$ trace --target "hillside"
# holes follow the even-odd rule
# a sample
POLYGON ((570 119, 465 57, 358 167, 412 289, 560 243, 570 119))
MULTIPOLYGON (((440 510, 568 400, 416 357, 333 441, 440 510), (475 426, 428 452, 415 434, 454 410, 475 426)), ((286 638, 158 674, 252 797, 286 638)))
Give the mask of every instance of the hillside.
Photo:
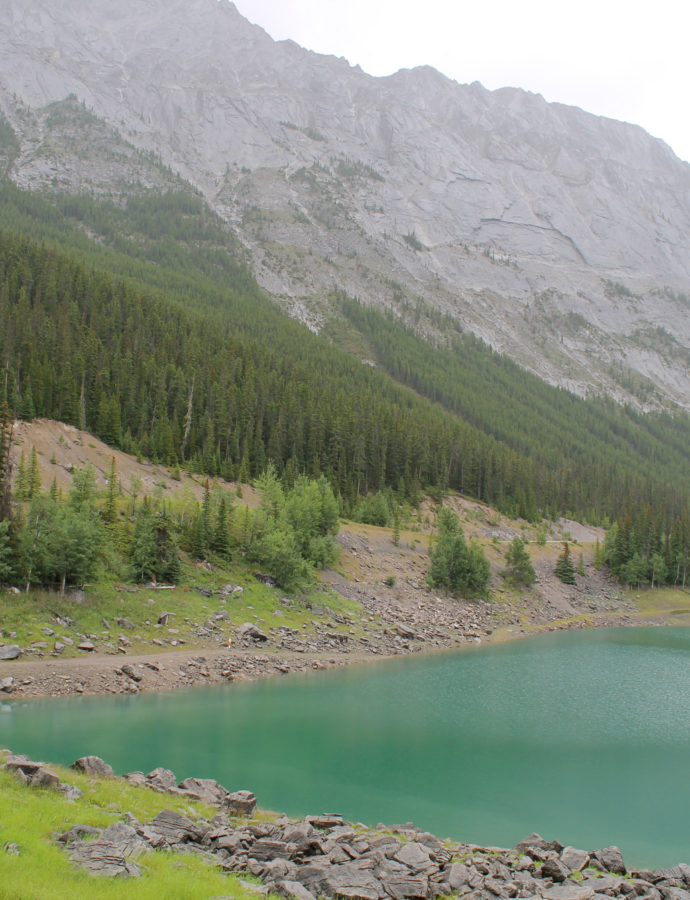
MULTIPOLYGON (((668 619, 680 625, 690 616, 686 592, 669 590, 627 595, 604 573, 593 566, 594 549, 604 532, 572 521, 543 523, 537 528, 524 521, 508 519, 485 505, 454 495, 445 502, 458 513, 465 535, 482 545, 491 563, 490 601, 460 600, 426 588, 430 541, 437 505, 428 499, 405 516, 397 545, 393 529, 343 520, 339 532, 340 558, 309 590, 290 595, 255 578, 256 568, 235 553, 230 561, 215 554, 196 562, 185 553, 180 583, 174 588, 121 583, 113 561, 114 545, 104 553, 107 564, 93 583, 64 595, 34 589, 27 597, 11 592, 0 595, 3 629, 0 644, 21 649, 20 659, 0 662, 0 678, 9 694, 21 696, 156 690, 346 664, 361 659, 507 639, 545 629, 611 624, 647 624, 668 619), (506 548, 515 535, 524 538, 538 578, 532 588, 518 589, 503 578, 506 548), (581 552, 585 575, 578 575, 574 586, 564 585, 553 574, 562 539, 569 539, 576 562, 581 552), (247 622, 260 630, 261 639, 242 629, 247 622)), ((54 478, 66 487, 68 472, 91 462, 99 471, 102 496, 108 494, 102 476, 114 451, 92 435, 53 421, 17 424, 13 446, 14 462, 36 447, 42 484, 48 490, 54 478)), ((201 494, 199 481, 182 472, 179 482, 164 470, 116 451, 121 527, 126 529, 132 507, 148 495, 177 515, 191 516, 201 494), (132 475, 142 478, 136 495, 132 496, 132 475)), ((255 508, 258 499, 252 488, 243 484, 240 499, 234 486, 220 481, 217 489, 235 504, 231 520, 240 528, 245 504, 255 508)))
POLYGON ((186 464, 196 472, 242 480, 259 475, 269 460, 281 471, 325 473, 348 509, 361 494, 391 487, 411 498, 423 487, 452 488, 527 519, 571 513, 595 522, 618 517, 636 502, 662 508, 666 525, 681 513, 690 491, 687 448, 690 423, 687 414, 641 414, 597 398, 584 400, 545 384, 477 341, 447 327, 448 341, 434 348, 394 320, 339 296, 348 341, 365 346, 379 365, 367 366, 285 317, 261 293, 231 237, 199 198, 184 191, 133 200, 124 211, 114 203, 68 199, 61 204, 0 184, 0 269, 6 301, 0 309, 0 344, 9 403, 19 418, 50 417, 90 429, 114 446, 167 465, 186 464))
POLYGON ((689 283, 690 167, 639 128, 599 117, 514 89, 487 91, 478 84, 458 85, 428 67, 375 79, 339 60, 307 52, 291 42, 274 43, 260 28, 250 25, 227 0, 124 2, 70 0, 57 7, 48 0, 7 0, 0 11, 0 155, 12 181, 24 187, 66 195, 88 192, 116 199, 191 183, 237 234, 263 287, 311 328, 339 333, 342 320, 331 294, 334 286, 370 305, 392 310, 425 337, 437 339, 445 333, 434 317, 441 313, 548 381, 583 394, 604 392, 646 408, 689 404, 689 283))

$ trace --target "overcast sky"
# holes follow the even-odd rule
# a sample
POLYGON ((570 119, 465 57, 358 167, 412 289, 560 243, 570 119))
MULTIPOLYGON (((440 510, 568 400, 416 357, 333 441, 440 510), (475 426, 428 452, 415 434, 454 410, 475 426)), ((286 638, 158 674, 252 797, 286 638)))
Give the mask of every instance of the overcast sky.
POLYGON ((690 113, 687 94, 690 83, 690 6, 679 0, 581 0, 567 4, 561 0, 339 0, 233 0, 239 11, 249 20, 262 26, 275 40, 290 38, 308 49, 344 57, 373 75, 387 75, 399 69, 428 64, 461 83, 479 81, 490 90, 511 85, 542 94, 546 99, 575 105, 594 113, 638 124, 655 136, 664 139, 681 158, 690 161, 690 113))

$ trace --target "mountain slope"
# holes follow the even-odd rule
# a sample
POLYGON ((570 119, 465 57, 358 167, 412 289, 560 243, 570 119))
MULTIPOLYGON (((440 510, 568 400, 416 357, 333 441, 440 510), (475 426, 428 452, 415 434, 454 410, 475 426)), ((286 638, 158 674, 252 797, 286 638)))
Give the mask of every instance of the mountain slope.
MULTIPOLYGON (((690 402, 690 288, 690 167, 642 129, 587 114, 518 90, 485 91, 480 85, 460 86, 427 67, 376 80, 343 61, 310 53, 289 42, 276 43, 241 17, 228 0, 126 0, 116 5, 100 0, 66 0, 57 7, 48 0, 6 0, 0 12, 0 107, 5 119, 7 168, 17 184, 66 191, 121 192, 125 179, 113 158, 143 148, 194 184, 221 215, 234 226, 251 255, 260 282, 316 330, 338 318, 328 297, 333 285, 362 300, 402 311, 438 309, 544 378, 582 393, 604 389, 647 406, 690 402), (63 138, 55 150, 55 127, 43 109, 73 93, 118 133, 104 152, 103 142, 81 142, 78 154, 63 138)), ((137 176, 143 187, 163 177, 143 167, 137 176)), ((438 334, 438 329, 422 315, 421 332, 438 334)))

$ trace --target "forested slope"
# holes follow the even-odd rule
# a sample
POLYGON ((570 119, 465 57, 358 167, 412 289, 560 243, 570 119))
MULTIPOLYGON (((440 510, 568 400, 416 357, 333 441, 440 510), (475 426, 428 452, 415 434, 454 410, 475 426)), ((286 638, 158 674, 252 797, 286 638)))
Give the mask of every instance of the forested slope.
POLYGON ((638 416, 609 402, 582 400, 547 385, 460 333, 449 334, 447 346, 432 348, 397 323, 343 298, 343 311, 375 351, 377 368, 369 367, 281 314, 258 289, 230 232, 191 191, 108 201, 69 197, 48 199, 22 192, 7 183, 0 185, 0 357, 8 400, 18 416, 48 415, 91 429, 108 442, 168 464, 183 463, 211 474, 247 477, 259 474, 270 459, 287 472, 325 473, 348 507, 359 493, 391 486, 409 495, 424 486, 450 487, 528 518, 567 511, 594 520, 617 516, 632 503, 651 503, 671 519, 686 505, 690 490, 687 416, 638 416))

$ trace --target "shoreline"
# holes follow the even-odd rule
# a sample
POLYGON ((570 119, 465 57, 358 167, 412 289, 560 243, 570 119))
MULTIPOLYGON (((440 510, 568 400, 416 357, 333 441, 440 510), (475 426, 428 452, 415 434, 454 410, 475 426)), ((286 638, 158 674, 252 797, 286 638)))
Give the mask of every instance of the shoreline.
POLYGON ((301 652, 281 648, 246 645, 232 648, 211 646, 117 655, 93 653, 83 657, 0 660, 0 701, 43 699, 73 696, 101 696, 175 691, 214 684, 241 682, 417 656, 451 652, 489 644, 502 644, 551 632, 614 627, 685 627, 669 614, 643 615, 625 610, 612 615, 584 615, 568 619, 521 626, 498 624, 482 636, 442 644, 421 640, 393 652, 384 652, 381 648, 343 649, 338 652, 301 652))

